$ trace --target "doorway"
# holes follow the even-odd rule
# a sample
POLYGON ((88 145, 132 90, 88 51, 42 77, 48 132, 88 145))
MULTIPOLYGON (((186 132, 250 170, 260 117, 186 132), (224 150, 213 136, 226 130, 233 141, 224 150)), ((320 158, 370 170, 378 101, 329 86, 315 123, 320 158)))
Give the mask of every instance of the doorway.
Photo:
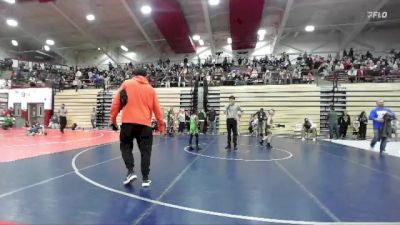
POLYGON ((37 122, 41 124, 44 124, 44 103, 28 103, 28 120, 32 122, 37 122))

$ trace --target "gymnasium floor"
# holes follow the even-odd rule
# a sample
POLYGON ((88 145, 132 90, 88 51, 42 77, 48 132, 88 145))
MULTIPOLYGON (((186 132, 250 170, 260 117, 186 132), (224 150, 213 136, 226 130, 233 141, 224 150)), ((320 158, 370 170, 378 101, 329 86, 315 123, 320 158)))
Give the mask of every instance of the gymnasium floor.
MULTIPOLYGON (((141 179, 136 180, 131 186, 123 186, 122 181, 126 173, 120 154, 116 133, 106 131, 80 132, 67 131, 64 137, 57 132, 51 132, 47 137, 25 137, 21 129, 10 132, 0 131, 0 160, 0 208, 0 221, 9 221, 18 224, 329 224, 342 222, 342 224, 364 224, 368 222, 400 224, 400 158, 357 149, 324 141, 313 142, 277 137, 273 140, 274 149, 269 151, 259 145, 254 137, 239 137, 239 152, 224 150, 226 136, 201 136, 202 151, 189 152, 186 148, 188 136, 178 136, 171 138, 156 136, 154 142, 151 170, 152 186, 146 189, 141 187, 141 179)), ((135 160, 139 163, 139 153, 135 145, 135 160)))

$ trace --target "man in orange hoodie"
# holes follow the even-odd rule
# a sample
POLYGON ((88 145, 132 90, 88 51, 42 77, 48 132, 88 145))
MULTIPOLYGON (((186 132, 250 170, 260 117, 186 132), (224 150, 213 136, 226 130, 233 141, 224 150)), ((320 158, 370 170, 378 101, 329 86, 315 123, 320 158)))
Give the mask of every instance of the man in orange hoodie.
POLYGON ((134 71, 135 77, 124 82, 115 96, 111 108, 111 123, 113 127, 116 127, 116 119, 120 111, 122 110, 122 122, 120 136, 120 148, 125 165, 128 171, 125 181, 123 183, 126 185, 137 178, 134 172, 133 144, 133 140, 136 139, 141 155, 142 188, 150 186, 151 180, 149 180, 150 164, 153 137, 152 134, 151 121, 154 112, 160 133, 164 132, 163 116, 156 93, 147 80, 147 73, 145 69, 138 69, 134 71))

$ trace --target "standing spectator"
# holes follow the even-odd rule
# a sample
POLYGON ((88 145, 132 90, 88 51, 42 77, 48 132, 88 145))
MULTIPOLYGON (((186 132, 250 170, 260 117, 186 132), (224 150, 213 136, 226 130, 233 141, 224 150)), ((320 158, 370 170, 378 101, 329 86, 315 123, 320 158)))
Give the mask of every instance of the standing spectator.
POLYGON ((65 104, 62 104, 60 109, 58 111, 60 125, 60 129, 61 133, 64 133, 64 130, 66 126, 67 122, 67 115, 68 111, 65 107, 65 104))
POLYGON ((95 129, 96 127, 96 108, 94 107, 93 106, 92 111, 90 115, 92 128, 95 129))
POLYGON ((109 71, 112 71, 113 70, 113 66, 111 62, 111 60, 108 65, 109 67, 109 71))
POLYGON ((174 112, 173 108, 170 108, 169 112, 168 110, 167 121, 167 134, 171 136, 172 134, 173 136, 174 126, 174 112))
POLYGON ((206 118, 206 114, 205 114, 204 110, 201 110, 199 114, 198 115, 200 132, 203 133, 204 133, 205 123, 206 118))
POLYGON ((395 119, 396 118, 395 114, 391 109, 384 107, 384 101, 380 99, 381 100, 377 100, 376 105, 377 107, 370 111, 369 119, 373 121, 373 124, 374 136, 370 144, 370 150, 373 150, 374 146, 375 146, 376 142, 381 141, 380 146, 380 153, 384 152, 385 150, 387 138, 382 138, 381 129, 383 127, 384 121, 384 114, 388 114, 395 119))
POLYGON ((179 122, 178 131, 181 134, 183 134, 185 127, 185 125, 186 115, 183 109, 181 109, 177 117, 179 122))
POLYGON ((339 119, 339 124, 340 128, 339 133, 339 137, 343 138, 342 139, 346 138, 348 126, 351 125, 351 121, 350 117, 347 112, 348 111, 344 111, 342 115, 339 119))
POLYGON ((330 111, 328 114, 328 122, 330 138, 331 140, 334 136, 335 134, 335 139, 337 139, 339 138, 338 123, 338 116, 336 111, 335 111, 333 106, 331 106, 330 111))
POLYGON ((211 108, 211 109, 208 113, 207 117, 208 121, 208 126, 209 134, 213 134, 215 135, 217 134, 216 127, 216 113, 214 109, 215 108, 211 108))
POLYGON ((359 135, 359 139, 361 140, 365 140, 366 138, 366 133, 368 121, 368 119, 366 115, 365 111, 362 111, 358 118, 359 123, 360 121, 359 135))
POLYGON ((106 91, 108 91, 110 86, 110 79, 109 75, 105 75, 103 83, 104 89, 106 91))

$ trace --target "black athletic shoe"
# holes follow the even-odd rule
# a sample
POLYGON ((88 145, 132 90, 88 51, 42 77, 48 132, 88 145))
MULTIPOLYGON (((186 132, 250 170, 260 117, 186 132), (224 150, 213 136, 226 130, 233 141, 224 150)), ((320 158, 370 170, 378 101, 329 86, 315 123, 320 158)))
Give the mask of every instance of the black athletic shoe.
POLYGON ((201 150, 201 147, 197 146, 196 145, 196 149, 197 151, 201 150))
POLYGON ((129 171, 123 183, 125 185, 129 184, 129 183, 137 178, 137 176, 135 175, 133 171, 129 171))
POLYGON ((234 149, 236 152, 238 150, 237 146, 235 146, 234 149))
POLYGON ((194 149, 191 145, 189 148, 189 151, 193 151, 194 149))
POLYGON ((267 148, 268 149, 272 149, 272 145, 269 143, 268 142, 266 146, 267 148))
POLYGON ((258 142, 261 144, 259 145, 263 146, 263 142, 265 141, 262 140, 258 142))
POLYGON ((225 147, 226 150, 230 150, 231 148, 231 146, 229 145, 225 147))

